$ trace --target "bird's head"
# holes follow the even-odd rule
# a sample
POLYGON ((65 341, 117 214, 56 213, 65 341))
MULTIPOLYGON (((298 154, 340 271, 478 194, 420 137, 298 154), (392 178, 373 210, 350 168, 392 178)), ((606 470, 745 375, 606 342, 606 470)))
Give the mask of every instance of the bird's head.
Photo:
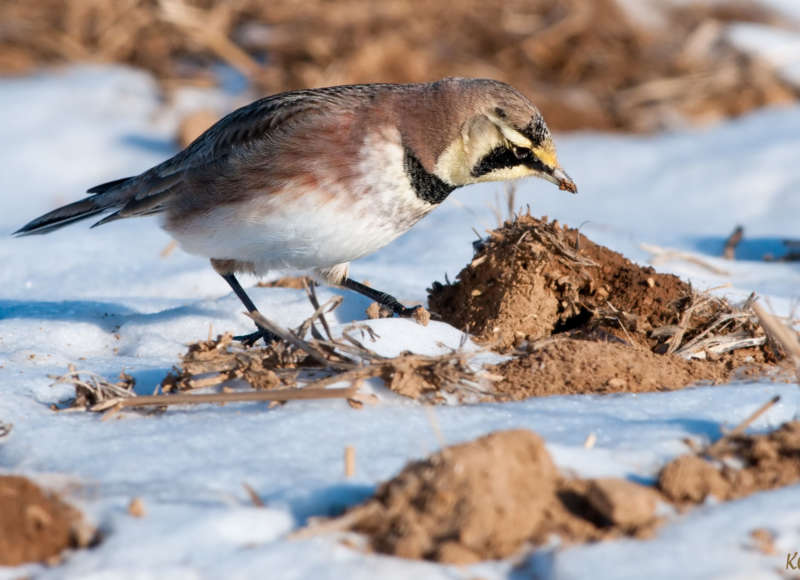
POLYGON ((449 105, 455 108, 457 131, 451 134, 451 140, 443 149, 436 159, 433 173, 445 182, 457 186, 489 181, 501 181, 533 176, 545 179, 572 193, 577 193, 576 185, 559 164, 551 134, 539 110, 525 97, 511 86, 496 81, 480 79, 445 79, 449 105))

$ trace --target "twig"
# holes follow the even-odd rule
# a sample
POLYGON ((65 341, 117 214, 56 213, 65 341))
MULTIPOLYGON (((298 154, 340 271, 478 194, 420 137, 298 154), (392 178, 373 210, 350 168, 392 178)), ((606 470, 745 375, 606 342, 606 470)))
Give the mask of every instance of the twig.
POLYGON ((355 464, 356 458, 355 453, 355 449, 352 445, 347 445, 344 450, 344 472, 345 478, 352 478, 355 473, 355 464))
POLYGON ((332 305, 326 310, 320 307, 316 294, 315 288, 316 284, 312 282, 304 281, 304 285, 309 299, 312 305, 315 309, 315 315, 318 316, 329 340, 334 341, 330 328, 324 314, 332 311, 340 305, 342 301, 341 297, 337 297, 341 299, 334 302, 333 298, 325 303, 332 305), (320 314, 316 314, 318 310, 320 314))
POLYGON ((799 383, 800 381, 800 341, 796 333, 787 326, 783 324, 774 316, 768 313, 759 304, 755 303, 751 306, 762 326, 771 338, 783 347, 788 355, 793 359, 796 369, 799 383))
POLYGON ((727 240, 724 247, 723 256, 726 259, 731 260, 735 259, 735 250, 743 238, 744 228, 738 224, 727 240))
POLYGON ((246 482, 242 482, 242 485, 249 497, 254 506, 259 507, 264 507, 265 505, 264 501, 263 501, 252 487, 246 482))
POLYGON ((505 189, 506 198, 508 215, 510 220, 514 220, 516 213, 516 205, 515 201, 516 193, 516 185, 513 183, 507 183, 505 189))
POLYGON ((356 507, 339 517, 332 519, 325 519, 321 521, 312 521, 305 527, 290 533, 287 537, 291 540, 297 540, 306 539, 324 534, 347 531, 357 522, 362 520, 369 512, 375 510, 375 504, 368 503, 356 507))
POLYGON ((312 305, 315 309, 312 315, 303 322, 296 332, 297 337, 303 337, 309 328, 313 329, 315 320, 319 319, 326 333, 331 341, 333 340, 328 324, 324 316, 325 313, 333 310, 339 306, 344 299, 340 296, 334 296, 320 306, 315 294, 312 297, 313 287, 306 286, 307 295, 312 305))
POLYGON ((655 245, 644 243, 640 243, 640 248, 652 254, 650 263, 654 265, 672 260, 682 260, 697 265, 715 274, 726 276, 731 274, 727 271, 717 267, 689 253, 677 250, 665 248, 655 245))
POLYGON ((354 363, 333 361, 316 348, 309 343, 299 338, 295 335, 264 317, 260 312, 256 311, 250 313, 244 312, 260 326, 268 330, 287 342, 305 352, 315 360, 324 366, 342 370, 348 370, 358 366, 354 363))
POLYGON ((244 402, 271 401, 305 400, 312 399, 349 398, 356 394, 357 387, 335 389, 313 388, 243 392, 239 393, 187 394, 139 396, 128 398, 112 398, 92 406, 90 411, 102 411, 115 407, 119 408, 147 406, 163 406, 183 404, 210 404, 244 402))
POLYGON ((162 19, 172 23, 180 28, 197 43, 205 46, 251 80, 257 80, 263 73, 263 68, 255 59, 228 38, 219 25, 218 19, 213 18, 213 10, 205 11, 187 4, 182 0, 159 0, 160 15, 162 19))
POLYGON ((692 302, 683 312, 680 319, 677 332, 670 338, 667 354, 673 353, 679 348, 684 335, 688 328, 693 312, 712 299, 708 296, 699 296, 695 294, 692 297, 692 302))
POLYGON ((728 440, 743 433, 748 426, 750 425, 774 405, 780 401, 780 395, 776 395, 760 407, 728 433, 706 449, 706 454, 712 456, 719 452, 720 450, 728 440))

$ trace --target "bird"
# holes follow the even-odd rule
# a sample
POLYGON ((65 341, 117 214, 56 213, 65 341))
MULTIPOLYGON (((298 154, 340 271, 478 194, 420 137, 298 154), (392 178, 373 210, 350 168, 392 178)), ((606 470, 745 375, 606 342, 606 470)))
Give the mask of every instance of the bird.
MULTIPOLYGON (((77 221, 107 213, 92 228, 124 218, 158 215, 161 227, 188 253, 206 257, 251 314, 258 310, 237 279, 239 272, 263 275, 270 270, 309 271, 319 281, 359 292, 401 316, 413 316, 415 308, 406 307, 391 295, 349 278, 349 263, 386 246, 438 206, 457 188, 481 182, 512 180, 532 176, 550 181, 563 190, 577 194, 577 187, 558 162, 555 145, 541 112, 528 98, 508 84, 491 79, 447 78, 432 82, 408 84, 373 83, 295 90, 264 97, 224 116, 179 153, 142 173, 88 188, 88 196, 31 220, 12 235, 19 236, 48 233, 77 221)), ((277 337, 258 324, 255 333, 236 338, 249 345, 262 338, 268 344, 277 337)))

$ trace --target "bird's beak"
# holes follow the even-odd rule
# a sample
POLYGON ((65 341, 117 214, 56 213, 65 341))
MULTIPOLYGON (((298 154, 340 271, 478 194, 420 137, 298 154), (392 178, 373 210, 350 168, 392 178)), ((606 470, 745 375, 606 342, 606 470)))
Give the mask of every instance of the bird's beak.
POLYGON ((576 184, 574 182, 560 166, 556 166, 552 173, 543 173, 544 178, 559 186, 560 190, 568 191, 574 194, 578 192, 576 184))

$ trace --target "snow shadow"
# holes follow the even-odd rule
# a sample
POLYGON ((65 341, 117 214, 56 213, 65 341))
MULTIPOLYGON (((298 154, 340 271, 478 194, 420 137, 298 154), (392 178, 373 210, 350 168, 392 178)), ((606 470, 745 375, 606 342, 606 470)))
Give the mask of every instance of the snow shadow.
POLYGON ((212 317, 216 312, 195 306, 182 306, 170 308, 155 313, 143 314, 117 303, 79 300, 65 301, 40 301, 0 300, 0 320, 21 319, 83 322, 93 324, 107 332, 114 332, 123 325, 130 322, 142 323, 167 321, 191 315, 212 317))
POLYGON ((261 497, 267 502, 286 503, 293 516, 301 525, 305 525, 310 517, 332 517, 340 515, 353 506, 363 502, 373 495, 376 487, 369 485, 349 484, 343 483, 320 488, 312 491, 308 494, 301 497, 286 498, 282 493, 274 494, 272 498, 267 495, 261 497))
POLYGON ((701 437, 710 442, 715 441, 723 436, 722 425, 715 421, 703 419, 677 417, 672 419, 658 420, 650 418, 644 420, 630 421, 626 421, 629 423, 638 423, 645 427, 648 427, 655 423, 668 427, 676 427, 688 434, 695 436, 701 437))
MULTIPOLYGON (((735 259, 740 260, 763 261, 765 255, 771 255, 775 258, 779 258, 789 253, 782 238, 765 237, 757 238, 749 238, 745 236, 735 249, 735 259)), ((704 254, 716 257, 722 257, 727 237, 711 236, 692 238, 688 241, 695 250, 704 254)))
MULTIPOLYGON (((144 370, 126 369, 124 370, 134 378, 136 382, 133 390, 139 396, 152 395, 156 386, 162 382, 171 369, 166 368, 153 368, 144 370)), ((117 380, 117 376, 110 376, 106 378, 112 383, 117 380)))
MULTIPOLYGON (((364 320, 366 316, 366 310, 372 302, 370 299, 354 291, 346 289, 342 289, 334 287, 327 287, 326 290, 331 294, 339 295, 343 298, 342 303, 331 313, 327 315, 329 320, 334 320, 340 323, 347 323, 364 320)), ((319 297, 320 302, 324 302, 328 298, 319 297)), ((313 311, 309 304, 309 315, 313 311)))

